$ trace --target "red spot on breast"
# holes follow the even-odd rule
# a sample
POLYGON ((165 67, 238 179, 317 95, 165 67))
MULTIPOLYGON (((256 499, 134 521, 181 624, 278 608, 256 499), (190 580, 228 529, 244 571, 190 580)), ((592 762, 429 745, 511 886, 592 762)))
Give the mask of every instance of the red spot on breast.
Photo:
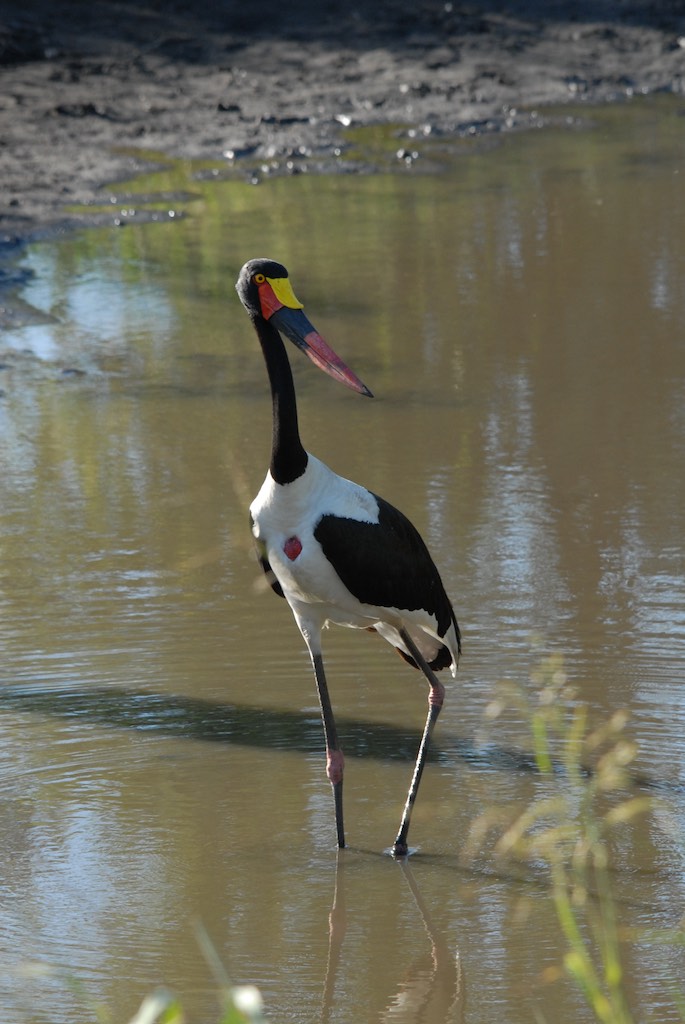
POLYGON ((283 549, 289 560, 294 561, 299 556, 302 550, 302 544, 297 536, 291 536, 284 542, 283 549))

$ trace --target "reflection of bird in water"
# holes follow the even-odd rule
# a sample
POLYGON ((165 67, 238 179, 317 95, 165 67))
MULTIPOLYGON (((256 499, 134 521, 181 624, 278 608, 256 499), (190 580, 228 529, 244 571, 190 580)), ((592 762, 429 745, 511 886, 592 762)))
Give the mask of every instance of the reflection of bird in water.
MULTIPOLYGON (((433 921, 406 859, 401 859, 400 865, 420 915, 431 947, 415 961, 390 999, 379 1019, 384 1024, 460 1024, 465 1016, 465 989, 459 953, 450 949, 444 935, 433 921)), ((322 1006, 322 1024, 329 1024, 334 1008, 335 985, 347 924, 345 862, 338 857, 333 905, 329 917, 329 951, 322 1006)))
POLYGON ((327 774, 334 791, 338 846, 345 847, 342 795, 344 760, 339 743, 322 660, 321 631, 327 622, 379 632, 408 662, 423 672, 430 686, 428 716, 393 853, 406 855, 410 815, 417 794, 430 737, 444 700, 444 689, 434 671, 450 666, 454 675, 460 651, 460 630, 437 570, 418 532, 402 513, 370 491, 339 476, 306 452, 300 440, 293 378, 280 331, 304 351, 319 368, 362 395, 372 394, 324 341, 304 315, 290 285, 286 268, 270 259, 252 259, 241 270, 236 288, 260 341, 271 386, 273 406, 273 434, 270 467, 261 490, 251 506, 251 520, 261 562, 274 590, 288 601, 311 655, 320 701, 326 742, 327 774))
POLYGON ((433 1024, 456 1024, 464 1019, 465 1007, 465 993, 459 952, 450 950, 443 934, 434 923, 407 862, 402 860, 401 866, 421 917, 431 945, 430 960, 426 954, 420 962, 426 965, 420 968, 417 963, 392 999, 380 1019, 385 1024, 416 1024, 421 1021, 433 1024))

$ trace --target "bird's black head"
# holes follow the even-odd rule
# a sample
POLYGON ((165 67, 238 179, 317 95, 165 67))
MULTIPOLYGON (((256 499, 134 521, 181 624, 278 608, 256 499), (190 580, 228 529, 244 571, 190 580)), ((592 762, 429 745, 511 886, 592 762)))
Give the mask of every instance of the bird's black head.
POLYGON ((245 263, 240 272, 236 285, 236 289, 243 305, 251 317, 261 317, 264 313, 260 299, 259 286, 267 279, 288 279, 288 271, 282 264, 267 258, 254 258, 245 263))
POLYGON ((302 311, 303 307, 294 294, 286 268, 278 262, 263 257, 248 261, 241 270, 236 285, 238 294, 255 327, 268 362, 268 353, 276 340, 280 343, 279 333, 283 334, 301 350, 319 368, 335 379, 361 394, 372 397, 372 393, 343 362, 318 333, 302 311))

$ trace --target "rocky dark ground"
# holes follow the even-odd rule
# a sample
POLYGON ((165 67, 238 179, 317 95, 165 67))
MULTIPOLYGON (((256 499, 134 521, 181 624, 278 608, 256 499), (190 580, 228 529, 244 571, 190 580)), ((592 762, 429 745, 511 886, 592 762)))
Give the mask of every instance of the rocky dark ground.
POLYGON ((295 153, 324 157, 335 152, 346 124, 402 123, 437 132, 503 130, 526 121, 521 111, 573 100, 601 102, 640 92, 685 90, 685 5, 679 0, 581 0, 577 2, 458 0, 353 0, 349 5, 326 0, 261 0, 256 5, 234 0, 28 0, 25 4, 0 1, 0 232, 7 246, 63 220, 65 205, 93 200, 103 184, 130 173, 136 164, 135 149, 159 151, 170 156, 214 158, 237 164, 295 153))

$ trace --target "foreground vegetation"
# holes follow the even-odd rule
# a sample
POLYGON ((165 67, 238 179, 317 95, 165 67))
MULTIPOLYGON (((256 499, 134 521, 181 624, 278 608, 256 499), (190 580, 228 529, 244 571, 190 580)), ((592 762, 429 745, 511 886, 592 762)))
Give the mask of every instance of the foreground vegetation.
MULTIPOLYGON (((587 705, 578 702, 565 674, 560 656, 547 657, 534 677, 532 698, 516 687, 506 686, 488 710, 492 719, 513 703, 529 726, 536 767, 542 780, 549 783, 543 796, 537 796, 522 811, 491 807, 474 823, 467 855, 475 856, 494 835, 494 856, 500 859, 514 858, 528 864, 544 865, 548 871, 556 915, 564 943, 563 968, 577 986, 600 1024, 634 1024, 627 996, 622 954, 623 941, 645 939, 645 935, 624 934, 618 924, 612 846, 618 830, 659 808, 653 795, 640 792, 639 779, 630 771, 637 754, 637 746, 627 735, 628 713, 619 709, 600 727, 590 728, 587 705)), ((685 927, 649 937, 652 941, 685 945, 685 927)), ((678 992, 672 994, 681 1018, 685 1022, 685 998, 678 992)))

